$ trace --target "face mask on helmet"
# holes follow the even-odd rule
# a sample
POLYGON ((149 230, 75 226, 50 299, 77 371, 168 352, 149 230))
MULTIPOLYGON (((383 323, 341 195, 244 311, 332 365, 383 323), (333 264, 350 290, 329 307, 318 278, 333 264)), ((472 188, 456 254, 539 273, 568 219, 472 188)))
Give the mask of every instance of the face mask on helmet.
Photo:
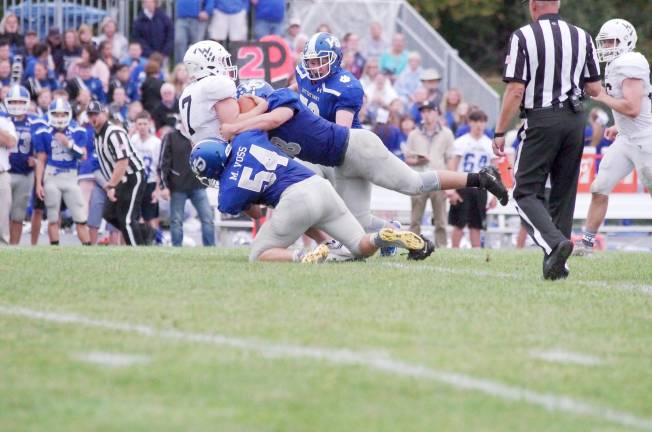
POLYGON ((212 41, 202 41, 193 45, 189 48, 184 56, 183 61, 187 68, 190 79, 194 81, 213 75, 221 75, 226 76, 233 80, 237 80, 238 74, 237 66, 232 65, 231 56, 219 43, 212 41))
POLYGON ((341 45, 338 39, 333 35, 329 33, 317 33, 307 41, 302 54, 302 65, 311 80, 320 80, 339 70, 342 56, 341 45))
POLYGON ((634 50, 637 42, 637 36, 634 27, 627 21, 620 19, 615 19, 606 22, 602 27, 596 39, 596 54, 600 62, 610 62, 621 55, 634 50))
POLYGON ((19 86, 13 86, 10 91, 5 98, 5 106, 8 113, 12 116, 20 116, 24 115, 28 112, 30 100, 29 94, 26 88, 19 86))
POLYGON ((193 172, 199 181, 205 186, 217 188, 219 183, 219 178, 223 171, 229 154, 231 150, 230 145, 223 140, 219 139, 207 139, 199 142, 193 149, 189 157, 189 164, 193 172))
POLYGON ((70 123, 72 119, 72 110, 68 103, 63 100, 58 99, 51 103, 48 113, 49 124, 56 129, 65 129, 70 123))

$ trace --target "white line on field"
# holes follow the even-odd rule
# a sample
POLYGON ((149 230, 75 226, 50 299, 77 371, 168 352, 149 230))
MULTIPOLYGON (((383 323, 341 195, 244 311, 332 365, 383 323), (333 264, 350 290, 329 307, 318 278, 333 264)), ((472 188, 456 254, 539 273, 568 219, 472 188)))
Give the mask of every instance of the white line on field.
POLYGON ((552 350, 542 351, 537 350, 529 353, 534 358, 550 362, 556 363, 573 364, 587 366, 596 366, 603 363, 602 359, 594 356, 566 351, 559 349, 552 350))
MULTIPOLYGON (((477 270, 421 265, 411 265, 393 262, 380 263, 381 266, 406 270, 411 270, 424 271, 436 273, 444 273, 477 277, 483 278, 488 276, 500 278, 525 281, 532 279, 514 274, 484 270, 477 270)), ((627 283, 610 283, 602 280, 598 281, 592 280, 572 280, 573 284, 593 288, 600 288, 613 289, 621 291, 632 291, 647 295, 652 295, 652 285, 643 285, 627 283)))
POLYGON ((192 333, 175 330, 158 329, 151 326, 93 319, 77 315, 42 311, 9 305, 0 305, 0 314, 58 323, 97 328, 135 334, 148 337, 200 343, 211 345, 222 346, 259 353, 265 356, 317 360, 337 365, 365 367, 399 376, 435 381, 462 390, 472 390, 505 400, 522 402, 541 407, 549 411, 561 412, 603 420, 623 426, 652 431, 652 419, 640 417, 633 414, 587 403, 567 396, 542 393, 464 374, 437 370, 422 365, 403 362, 384 355, 379 356, 372 353, 361 353, 346 349, 335 349, 282 344, 215 334, 192 333))
POLYGON ((73 358, 80 361, 116 368, 129 366, 137 364, 144 364, 149 362, 150 358, 142 355, 124 354, 118 353, 96 352, 89 352, 87 353, 76 353, 71 356, 73 358))

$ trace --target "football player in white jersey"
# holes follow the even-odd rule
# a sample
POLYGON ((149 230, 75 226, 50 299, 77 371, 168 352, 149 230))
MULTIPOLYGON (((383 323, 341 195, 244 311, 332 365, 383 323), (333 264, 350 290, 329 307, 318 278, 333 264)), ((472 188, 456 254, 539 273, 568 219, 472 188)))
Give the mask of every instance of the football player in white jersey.
POLYGON ((183 61, 189 73, 190 83, 185 87, 179 100, 179 108, 183 126, 182 133, 195 144, 200 141, 209 138, 221 138, 220 127, 223 122, 231 122, 251 116, 264 113, 267 107, 266 102, 257 98, 258 106, 245 115, 240 115, 240 110, 236 98, 236 92, 237 66, 232 66, 230 53, 220 43, 205 39, 190 46, 184 56, 183 61))
POLYGON ((593 98, 607 105, 613 110, 615 125, 605 131, 605 137, 616 141, 609 147, 601 163, 598 174, 591 186, 592 198, 582 241, 576 246, 574 255, 587 255, 591 253, 596 234, 606 215, 609 194, 617 183, 635 168, 642 182, 648 189, 652 190, 652 86, 650 82, 650 65, 642 54, 633 51, 637 41, 636 30, 630 23, 622 19, 611 19, 603 25, 596 39, 596 50, 599 60, 608 64, 605 70, 605 86, 599 96, 593 98))

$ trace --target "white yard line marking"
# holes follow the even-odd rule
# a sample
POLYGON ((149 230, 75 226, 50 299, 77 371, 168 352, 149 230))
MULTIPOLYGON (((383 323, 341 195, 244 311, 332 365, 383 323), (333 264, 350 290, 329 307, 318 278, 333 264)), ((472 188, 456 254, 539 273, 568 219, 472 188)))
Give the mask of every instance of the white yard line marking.
MULTIPOLYGON (((476 270, 435 266, 417 265, 411 265, 393 262, 380 263, 381 266, 405 270, 418 271, 424 271, 436 273, 444 273, 477 277, 481 278, 492 277, 526 281, 531 280, 531 278, 521 276, 509 273, 497 272, 486 270, 476 270)), ((607 282, 602 280, 572 280, 573 284, 591 288, 599 288, 612 289, 620 291, 636 292, 647 295, 652 295, 652 285, 643 285, 627 283, 620 283, 616 284, 607 282)))
POLYGON ((216 334, 191 333, 175 330, 166 330, 144 325, 94 319, 72 314, 39 311, 11 305, 0 305, 0 315, 15 316, 37 320, 130 333, 148 337, 200 343, 209 345, 222 346, 259 353, 265 356, 316 360, 336 365, 359 366, 385 372, 393 375, 433 381, 462 390, 471 390, 505 400, 531 404, 549 410, 598 419, 623 426, 652 431, 652 419, 640 417, 630 413, 590 404, 567 396, 542 393, 464 374, 437 370, 422 365, 403 362, 384 355, 377 356, 372 353, 361 353, 346 349, 338 349, 279 344, 259 340, 239 338, 216 334))
POLYGON ((596 366, 603 363, 602 359, 594 356, 566 351, 559 349, 553 349, 555 350, 539 351, 539 350, 530 352, 530 355, 534 358, 554 363, 573 364, 587 366, 596 366))
POLYGON ((90 352, 86 353, 77 353, 70 356, 73 358, 80 361, 116 368, 121 367, 125 367, 137 364, 144 364, 149 362, 150 358, 142 355, 122 354, 118 353, 96 352, 90 352))

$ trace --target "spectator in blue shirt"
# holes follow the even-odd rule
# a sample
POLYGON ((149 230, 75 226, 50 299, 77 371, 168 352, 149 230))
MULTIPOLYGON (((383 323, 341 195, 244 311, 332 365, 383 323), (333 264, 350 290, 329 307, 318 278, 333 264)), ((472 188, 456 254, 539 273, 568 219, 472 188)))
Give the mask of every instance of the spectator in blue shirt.
POLYGON ((209 38, 223 42, 228 38, 231 41, 245 41, 247 38, 247 15, 249 4, 249 0, 214 0, 215 7, 209 29, 209 38))
POLYGON ((32 100, 36 100, 38 95, 42 89, 48 89, 53 91, 59 88, 59 84, 53 77, 49 76, 48 71, 42 63, 36 62, 33 68, 34 72, 33 76, 26 79, 24 84, 30 93, 32 100))
POLYGON ((157 7, 156 0, 142 0, 142 9, 133 25, 133 31, 132 38, 140 44, 142 48, 144 57, 148 57, 152 52, 157 52, 168 58, 172 55, 174 39, 174 29, 170 18, 162 9, 157 7))
POLYGON ((107 103, 107 97, 104 91, 102 82, 97 78, 92 76, 92 72, 91 70, 92 66, 88 63, 80 63, 78 66, 79 77, 82 81, 85 87, 87 87, 91 93, 94 99, 95 99, 104 105, 107 103))
POLYGON ((120 60, 120 63, 127 65, 129 68, 130 73, 139 66, 144 67, 147 62, 146 58, 142 56, 142 48, 139 42, 130 42, 128 49, 128 55, 120 60))
POLYGON ((204 39, 206 34, 208 21, 213 12, 214 6, 214 0, 176 0, 176 7, 175 32, 175 63, 181 63, 188 46, 204 39))
POLYGON ((4 88, 4 86, 8 86, 11 82, 11 66, 8 60, 0 60, 0 83, 4 88))
POLYGON ((282 35, 283 31, 283 23, 285 11, 285 0, 251 0, 251 3, 255 6, 254 39, 259 39, 267 35, 282 35))

